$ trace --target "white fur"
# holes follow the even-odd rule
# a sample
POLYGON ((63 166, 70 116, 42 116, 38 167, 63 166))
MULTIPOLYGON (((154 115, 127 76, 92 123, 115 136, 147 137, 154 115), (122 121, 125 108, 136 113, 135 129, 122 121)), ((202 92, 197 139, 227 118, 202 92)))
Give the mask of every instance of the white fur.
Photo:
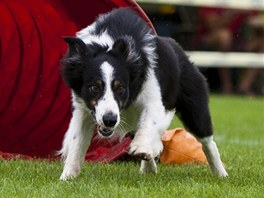
POLYGON ((113 74, 114 70, 112 66, 107 62, 104 62, 101 66, 100 70, 101 69, 103 77, 105 84, 105 92, 103 97, 99 100, 98 101, 96 107, 95 105, 96 112, 95 110, 96 114, 95 115, 97 123, 102 126, 104 126, 103 119, 103 117, 106 113, 111 112, 116 115, 117 115, 117 122, 115 126, 117 126, 118 125, 120 121, 119 108, 117 103, 115 99, 114 100, 114 95, 112 90, 111 85, 113 78, 113 74))
POLYGON ((91 135, 92 137, 94 127, 94 123, 90 114, 87 110, 82 99, 78 97, 73 94, 73 104, 75 109, 72 116, 68 130, 65 135, 62 148, 59 152, 62 156, 64 160, 64 168, 62 173, 60 177, 61 180, 65 180, 76 177, 79 173, 82 165, 84 161, 86 152, 90 143, 91 135))
POLYGON ((106 30, 100 34, 99 35, 95 34, 94 33, 95 29, 95 25, 91 25, 89 26, 78 32, 77 32, 76 36, 84 41, 85 44, 88 44, 97 43, 103 46, 108 46, 108 50, 111 50, 114 43, 113 39, 107 32, 107 30, 106 30))
POLYGON ((128 42, 128 52, 127 61, 135 62, 141 58, 140 54, 137 53, 135 49, 135 42, 133 38, 131 37, 133 36, 124 36, 123 38, 127 40, 128 42))
POLYGON ((155 68, 157 63, 157 60, 158 56, 155 51, 156 47, 154 42, 153 42, 155 35, 154 35, 150 33, 149 33, 144 36, 144 40, 146 44, 143 48, 143 51, 147 54, 147 58, 149 62, 151 68, 155 68))
POLYGON ((78 32, 77 31, 76 36, 80 38, 84 38, 88 37, 95 32, 95 28, 96 24, 94 23, 90 25, 85 28, 84 28, 78 32))
POLYGON ((213 139, 213 136, 209 136, 211 137, 208 137, 200 139, 201 144, 202 142, 202 147, 204 152, 206 156, 211 169, 213 173, 214 173, 221 177, 225 177, 229 175, 227 173, 220 158, 220 155, 216 144, 213 139))
POLYGON ((140 118, 138 124, 138 129, 134 138, 130 146, 130 153, 137 155, 143 154, 151 161, 150 166, 153 168, 145 167, 143 166, 149 166, 149 163, 143 162, 142 161, 140 171, 153 170, 153 172, 156 172, 155 165, 152 164, 155 163, 154 158, 159 155, 163 148, 161 137, 163 133, 168 127, 174 115, 175 111, 166 111, 164 106, 163 106, 160 88, 156 77, 152 68, 149 68, 148 77, 146 81, 140 94, 137 99, 137 103, 141 108, 141 113, 140 118))

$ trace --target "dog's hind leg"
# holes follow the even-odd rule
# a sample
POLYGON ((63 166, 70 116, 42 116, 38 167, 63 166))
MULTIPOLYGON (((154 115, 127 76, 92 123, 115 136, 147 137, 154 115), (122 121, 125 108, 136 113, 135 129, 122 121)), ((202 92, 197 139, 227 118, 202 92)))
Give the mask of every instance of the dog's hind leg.
POLYGON ((202 77, 198 74, 199 75, 192 76, 195 81, 191 80, 189 83, 185 81, 186 82, 182 84, 182 88, 179 94, 177 101, 176 110, 177 108, 177 114, 183 122, 188 129, 195 135, 202 144, 203 151, 204 151, 211 169, 213 173, 217 174, 219 176, 224 177, 228 175, 221 161, 219 152, 216 144, 213 139, 213 129, 209 110, 208 101, 207 91, 206 89, 205 82, 202 77))
POLYGON ((62 173, 60 177, 61 180, 65 180, 70 179, 76 177, 79 173, 81 169, 81 167, 84 161, 86 152, 90 143, 90 140, 93 133, 93 126, 89 113, 80 108, 75 108, 74 112, 73 110, 73 114, 67 133, 66 131, 65 137, 63 142, 63 146, 60 152, 60 153, 64 159, 64 168, 62 173))
POLYGON ((207 137, 199 139, 199 140, 202 144, 202 147, 204 152, 206 156, 211 169, 213 173, 214 173, 221 177, 225 177, 229 175, 227 173, 220 158, 220 155, 216 144, 213 139, 213 136, 208 136, 210 137, 207 137))
POLYGON ((181 120, 183 121, 185 125, 198 139, 202 144, 202 147, 204 152, 206 156, 212 172, 222 177, 228 176, 228 175, 221 161, 219 152, 216 144, 213 139, 213 135, 212 131, 210 115, 209 116, 209 111, 207 111, 208 107, 203 107, 206 109, 200 108, 199 109, 199 110, 191 104, 187 105, 181 105, 186 107, 185 108, 181 110, 180 115, 181 120))

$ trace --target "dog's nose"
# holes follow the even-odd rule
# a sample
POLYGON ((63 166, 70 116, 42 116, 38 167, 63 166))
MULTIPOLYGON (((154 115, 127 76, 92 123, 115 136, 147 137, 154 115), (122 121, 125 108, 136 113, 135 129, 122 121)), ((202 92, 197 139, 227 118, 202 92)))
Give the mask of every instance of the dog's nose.
POLYGON ((111 127, 115 126, 115 125, 117 121, 117 115, 111 112, 106 113, 103 117, 103 122, 106 127, 111 127))

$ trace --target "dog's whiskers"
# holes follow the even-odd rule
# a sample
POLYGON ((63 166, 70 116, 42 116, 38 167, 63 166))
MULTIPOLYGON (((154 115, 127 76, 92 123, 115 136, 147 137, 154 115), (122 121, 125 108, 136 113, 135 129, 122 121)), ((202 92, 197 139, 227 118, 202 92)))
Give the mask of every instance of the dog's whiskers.
POLYGON ((121 117, 120 123, 117 129, 120 134, 120 140, 122 140, 128 132, 132 130, 133 128, 125 119, 124 117, 121 117))
POLYGON ((124 120, 126 119, 122 119, 121 122, 122 127, 126 130, 124 131, 127 132, 129 130, 133 130, 133 128, 131 124, 130 124, 126 121, 124 120))

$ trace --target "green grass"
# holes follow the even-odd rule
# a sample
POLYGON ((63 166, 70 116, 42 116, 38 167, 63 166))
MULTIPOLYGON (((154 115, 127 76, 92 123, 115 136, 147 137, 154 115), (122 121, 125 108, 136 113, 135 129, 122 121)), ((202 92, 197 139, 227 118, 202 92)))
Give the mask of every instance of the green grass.
MULTIPOLYGON (((59 162, 13 160, 10 161, 0 160, 0 197, 112 197, 189 197, 258 197, 264 197, 264 98, 257 98, 253 99, 234 97, 212 96, 210 104, 212 117, 215 130, 215 138, 219 147, 223 160, 229 174, 228 178, 222 179, 212 176, 209 170, 208 166, 196 165, 172 166, 158 165, 158 174, 141 175, 138 171, 140 164, 134 163, 117 162, 109 164, 85 164, 81 174, 78 178, 72 181, 62 182, 58 180, 62 167, 59 162)), ((171 127, 176 127, 180 126, 179 120, 175 119, 171 127)))

